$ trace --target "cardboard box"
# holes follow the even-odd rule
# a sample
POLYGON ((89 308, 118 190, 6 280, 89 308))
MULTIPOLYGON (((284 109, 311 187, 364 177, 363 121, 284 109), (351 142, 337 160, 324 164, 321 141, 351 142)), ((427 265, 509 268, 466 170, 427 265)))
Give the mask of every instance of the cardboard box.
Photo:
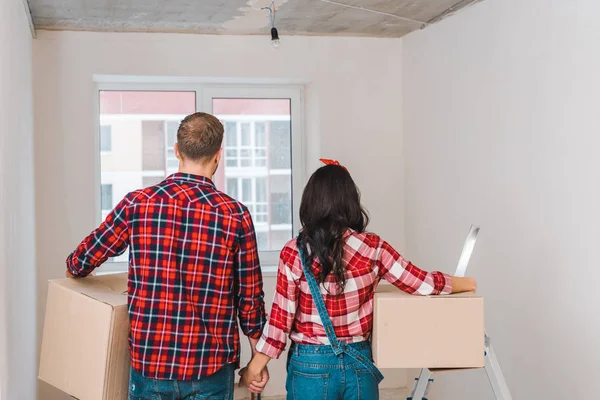
POLYGON ((484 315, 483 298, 470 293, 439 296, 415 296, 404 293, 392 285, 381 285, 375 294, 374 304, 373 354, 376 365, 380 368, 480 368, 484 366, 484 315))
POLYGON ((127 400, 130 362, 128 347, 128 339, 129 325, 127 309, 127 274, 93 276, 81 279, 60 279, 50 281, 48 293, 39 370, 39 378, 78 399, 83 400, 127 400))

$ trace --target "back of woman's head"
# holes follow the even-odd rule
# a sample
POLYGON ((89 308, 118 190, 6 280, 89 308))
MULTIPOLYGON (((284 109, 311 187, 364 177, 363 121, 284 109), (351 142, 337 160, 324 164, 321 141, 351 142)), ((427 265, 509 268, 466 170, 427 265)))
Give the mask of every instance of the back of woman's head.
POLYGON ((360 202, 360 192, 347 170, 343 167, 338 165, 327 165, 318 169, 311 177, 304 190, 300 207, 300 218, 302 225, 300 236, 299 245, 305 256, 305 261, 309 269, 315 260, 319 261, 321 268, 316 278, 319 283, 323 283, 329 275, 333 274, 340 293, 344 289, 346 281, 345 274, 346 268, 343 263, 344 247, 344 235, 348 229, 364 233, 369 221, 369 217, 360 202))

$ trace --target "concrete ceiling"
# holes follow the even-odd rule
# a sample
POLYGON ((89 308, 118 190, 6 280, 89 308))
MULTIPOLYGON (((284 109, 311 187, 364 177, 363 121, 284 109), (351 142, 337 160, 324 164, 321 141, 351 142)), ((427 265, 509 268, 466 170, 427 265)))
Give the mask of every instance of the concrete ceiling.
MULTIPOLYGON (((178 32, 216 34, 266 34, 270 29, 269 12, 260 8, 270 5, 271 0, 29 0, 34 23, 37 29, 107 31, 158 32, 178 32)), ((467 0, 291 0, 276 0, 276 25, 281 35, 328 35, 384 37, 400 37, 423 26, 427 22, 435 23, 438 18, 455 12, 479 0, 467 0)))

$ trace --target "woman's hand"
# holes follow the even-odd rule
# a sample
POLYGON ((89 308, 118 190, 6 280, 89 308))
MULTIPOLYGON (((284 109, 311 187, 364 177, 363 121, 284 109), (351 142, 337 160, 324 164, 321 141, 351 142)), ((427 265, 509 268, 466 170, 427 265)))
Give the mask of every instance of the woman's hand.
POLYGON ((239 386, 246 386, 250 392, 255 393, 262 393, 269 379, 269 375, 267 367, 260 369, 260 367, 251 362, 248 366, 239 371, 240 379, 239 386))
POLYGON ((452 277, 452 293, 472 292, 476 292, 477 288, 477 283, 474 278, 464 277, 452 277))

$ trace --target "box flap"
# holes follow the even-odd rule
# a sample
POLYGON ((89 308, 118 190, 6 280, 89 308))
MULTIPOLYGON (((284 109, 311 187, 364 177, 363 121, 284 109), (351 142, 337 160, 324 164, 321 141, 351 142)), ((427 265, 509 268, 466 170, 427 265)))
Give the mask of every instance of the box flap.
POLYGON ((52 280, 50 282, 75 292, 85 295, 103 303, 113 306, 119 306, 127 304, 127 273, 113 274, 98 276, 91 276, 84 278, 72 279, 74 278, 67 278, 52 280))

